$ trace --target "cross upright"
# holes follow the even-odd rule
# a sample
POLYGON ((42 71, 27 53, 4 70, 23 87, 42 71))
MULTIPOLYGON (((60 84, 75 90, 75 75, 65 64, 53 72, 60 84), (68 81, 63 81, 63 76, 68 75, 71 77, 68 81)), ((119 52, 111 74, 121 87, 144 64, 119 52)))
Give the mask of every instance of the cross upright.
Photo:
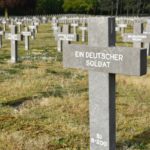
POLYGON ((34 24, 36 27, 36 33, 38 33, 39 23, 40 22, 34 22, 34 24))
POLYGON ((115 120, 116 116, 115 107, 115 74, 119 74, 132 75, 140 76, 146 74, 147 68, 147 60, 146 49, 137 48, 119 47, 115 47, 115 17, 94 17, 88 19, 88 45, 83 45, 69 44, 67 43, 63 44, 63 61, 64 67, 69 68, 78 68, 88 70, 89 74, 89 102, 90 124, 90 146, 91 150, 116 150, 116 129, 115 120))
POLYGON ((31 25, 30 27, 29 25, 30 32, 31 30, 31 36, 32 34, 31 38, 34 39, 35 39, 36 27, 35 25, 31 25))
POLYGON ((79 26, 78 23, 72 23, 71 25, 73 28, 73 33, 76 34, 77 27, 79 26))
POLYGON ((20 34, 17 34, 17 29, 16 25, 12 25, 10 26, 11 32, 12 33, 6 33, 5 36, 6 39, 11 40, 11 63, 16 63, 18 60, 18 40, 19 42, 22 38, 20 34))
POLYGON ((20 33, 21 32, 21 28, 22 22, 18 21, 20 22, 15 23, 18 25, 18 32, 20 33))
POLYGON ((59 28, 58 23, 53 23, 52 26, 53 32, 56 40, 57 38, 58 31, 59 29, 58 30, 58 26, 59 28))
MULTIPOLYGON (((148 35, 150 35, 150 20, 148 18, 147 23, 145 28, 145 32, 144 30, 143 34, 148 35)), ((148 55, 150 55, 150 39, 149 42, 144 43, 144 47, 147 48, 148 52, 149 52, 148 55)))
POLYGON ((31 36, 31 32, 27 29, 29 28, 27 27, 24 29, 26 30, 21 33, 24 37, 25 38, 24 42, 25 40, 25 50, 28 51, 29 49, 29 37, 31 36))
POLYGON ((127 35, 127 41, 132 39, 133 41, 133 47, 137 48, 141 48, 141 42, 138 42, 145 38, 147 37, 142 35, 144 34, 142 34, 143 32, 143 23, 142 23, 139 21, 135 22, 134 21, 133 28, 133 34, 128 33, 130 34, 125 34, 125 39, 127 35))
POLYGON ((150 19, 148 19, 147 22, 145 29, 146 30, 142 33, 146 34, 150 34, 150 19))
POLYGON ((2 48, 2 44, 3 42, 2 41, 4 33, 5 32, 1 30, 0 33, 0 48, 2 48))
POLYGON ((62 31, 62 27, 58 27, 57 33, 56 38, 57 42, 57 50, 58 52, 62 52, 62 40, 59 40, 59 38, 57 38, 58 37, 58 33, 59 35, 62 31))
POLYGON ((3 26, 3 30, 5 33, 6 29, 6 21, 4 20, 2 22, 3 26))
POLYGON ((86 38, 85 39, 86 35, 85 33, 87 30, 87 28, 85 23, 83 23, 81 27, 78 28, 82 31, 82 42, 85 42, 86 38))

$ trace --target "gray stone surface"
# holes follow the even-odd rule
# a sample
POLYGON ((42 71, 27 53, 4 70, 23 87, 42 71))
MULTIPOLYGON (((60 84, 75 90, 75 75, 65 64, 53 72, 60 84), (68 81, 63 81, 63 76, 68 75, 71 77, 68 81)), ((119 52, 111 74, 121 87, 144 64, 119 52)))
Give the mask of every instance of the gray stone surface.
MULTIPOLYGON (((134 22, 133 31, 134 34, 142 34, 143 32, 143 23, 139 22, 134 22)), ((141 44, 143 43, 139 42, 135 42, 137 41, 133 42, 133 47, 137 48, 141 48, 141 44)))
POLYGON ((88 21, 88 42, 90 46, 95 47, 108 47, 108 45, 110 46, 114 46, 115 44, 115 38, 111 38, 111 37, 115 37, 115 27, 114 29, 115 23, 115 19, 104 17, 98 18, 98 17, 96 18, 90 18, 88 21))
POLYGON ((89 96, 90 122, 90 136, 91 150, 115 150, 116 145, 115 144, 116 137, 115 134, 116 134, 115 131, 115 75, 113 74, 109 74, 90 71, 89 72, 89 96))
POLYGON ((94 47, 90 47, 86 45, 80 45, 70 44, 63 49, 65 49, 64 56, 65 54, 64 65, 67 67, 79 68, 93 71, 118 74, 134 75, 138 75, 136 76, 142 75, 146 73, 146 66, 147 62, 145 61, 146 62, 140 61, 146 58, 147 53, 146 49, 121 47, 117 47, 101 48, 103 47, 98 48, 94 47), (133 58, 135 58, 134 60, 133 62, 133 58), (137 65, 140 64, 142 65, 137 65), (142 69, 145 68, 144 70, 142 69))
POLYGON ((145 42, 147 43, 144 43, 144 48, 148 49, 147 50, 147 56, 150 56, 150 43, 149 42, 145 42))

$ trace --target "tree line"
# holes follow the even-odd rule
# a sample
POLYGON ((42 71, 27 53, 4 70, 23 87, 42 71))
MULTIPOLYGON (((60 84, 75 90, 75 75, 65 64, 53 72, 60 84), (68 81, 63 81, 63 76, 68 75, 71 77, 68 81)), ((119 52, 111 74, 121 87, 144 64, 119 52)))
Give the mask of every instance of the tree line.
POLYGON ((8 14, 13 15, 40 15, 51 14, 72 13, 84 14, 105 15, 115 15, 117 16, 122 15, 131 16, 150 15, 150 0, 0 0, 0 11, 1 15, 5 14, 6 17, 8 14))

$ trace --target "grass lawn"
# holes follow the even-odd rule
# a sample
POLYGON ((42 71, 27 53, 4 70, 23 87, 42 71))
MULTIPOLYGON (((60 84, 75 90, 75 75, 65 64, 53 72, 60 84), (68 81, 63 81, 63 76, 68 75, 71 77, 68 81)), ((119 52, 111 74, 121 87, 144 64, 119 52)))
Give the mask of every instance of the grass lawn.
MULTIPOLYGON (((35 41, 31 40, 30 39, 31 49, 28 53, 24 51, 24 43, 19 41, 19 63, 15 64, 9 64, 10 56, 10 41, 3 40, 3 47, 0 51, 0 130, 0 150, 79 150, 89 150, 89 120, 88 113, 89 115, 88 98, 88 72, 74 69, 64 69, 62 62, 62 54, 58 53, 56 49, 56 44, 49 24, 42 24, 40 27, 35 41)), ((130 77, 117 75, 116 104, 117 118, 116 122, 117 128, 117 150, 150 150, 150 73, 142 77, 130 77)), ((117 45, 123 45, 118 34, 118 41, 117 45)), ((133 46, 130 42, 127 46, 133 46)))

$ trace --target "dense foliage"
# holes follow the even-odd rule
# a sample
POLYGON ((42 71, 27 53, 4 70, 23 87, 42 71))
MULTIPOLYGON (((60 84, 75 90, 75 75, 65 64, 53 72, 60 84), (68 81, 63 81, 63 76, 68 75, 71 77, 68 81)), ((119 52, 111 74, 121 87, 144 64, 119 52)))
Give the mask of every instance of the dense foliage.
POLYGON ((136 16, 143 15, 149 15, 150 13, 150 0, 0 0, 0 2, 1 12, 8 10, 10 14, 26 15, 31 14, 29 15, 40 14, 51 14, 70 13, 75 13, 94 14, 114 15, 138 15, 136 16))
POLYGON ((3 12, 5 12, 5 16, 9 15, 8 14, 9 11, 10 13, 11 14, 18 14, 18 15, 20 14, 33 13, 34 10, 36 5, 36 0, 0 0, 0 4, 1 12, 5 11, 3 12))

